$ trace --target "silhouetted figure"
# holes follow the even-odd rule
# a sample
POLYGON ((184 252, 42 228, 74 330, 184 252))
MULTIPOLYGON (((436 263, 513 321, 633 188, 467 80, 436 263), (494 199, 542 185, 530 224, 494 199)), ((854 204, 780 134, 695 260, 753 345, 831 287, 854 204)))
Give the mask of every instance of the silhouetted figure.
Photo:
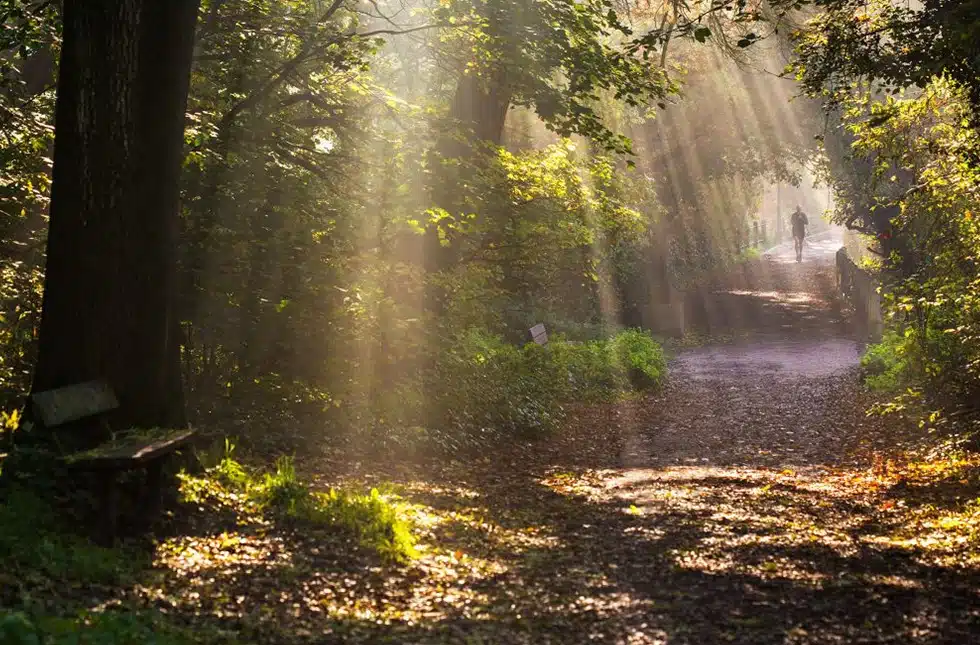
POLYGON ((807 217, 798 204, 795 211, 791 215, 790 219, 797 262, 802 262, 802 257, 803 243, 808 225, 808 221, 807 217))

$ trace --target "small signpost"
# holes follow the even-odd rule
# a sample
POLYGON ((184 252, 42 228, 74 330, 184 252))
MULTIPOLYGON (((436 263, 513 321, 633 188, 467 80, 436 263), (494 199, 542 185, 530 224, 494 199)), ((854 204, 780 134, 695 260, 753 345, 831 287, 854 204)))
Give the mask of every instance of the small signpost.
POLYGON ((539 323, 529 329, 531 340, 535 343, 543 346, 548 344, 548 338, 544 323, 539 323))

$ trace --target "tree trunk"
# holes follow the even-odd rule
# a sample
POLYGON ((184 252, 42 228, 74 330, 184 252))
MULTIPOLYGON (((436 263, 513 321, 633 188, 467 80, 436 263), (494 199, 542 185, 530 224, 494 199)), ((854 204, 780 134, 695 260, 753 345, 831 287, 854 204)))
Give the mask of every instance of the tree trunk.
MULTIPOLYGON (((485 87, 474 75, 463 75, 458 82, 451 109, 452 124, 436 146, 437 162, 454 159, 461 161, 460 170, 444 170, 437 174, 432 194, 435 205, 444 209, 456 217, 461 214, 463 207, 459 172, 469 173, 468 164, 479 161, 480 145, 489 144, 498 146, 502 143, 505 120, 512 96, 511 90, 504 84, 502 74, 496 74, 485 87), (461 132, 456 130, 457 125, 461 127, 461 132)), ((424 248, 426 272, 431 274, 448 268, 456 262, 458 255, 450 237, 448 246, 441 243, 437 227, 430 226, 425 235, 424 248)), ((439 313, 442 309, 439 295, 431 287, 426 293, 426 310, 439 313)))
POLYGON ((183 149, 183 123, 199 0, 65 0, 63 41, 55 122, 56 135, 45 289, 34 392, 93 378, 106 378, 118 393, 121 405, 119 423, 141 426, 182 425, 185 421, 180 376, 179 322, 174 314, 175 254, 179 216, 179 179, 183 149))
MULTIPOLYGON (((480 79, 471 74, 463 75, 458 83, 452 106, 452 117, 459 122, 474 135, 476 145, 486 142, 499 146, 502 142, 504 126, 511 99, 511 91, 503 84, 503 74, 499 73, 490 79, 486 87, 481 84, 480 79)), ((458 154, 465 154, 465 149, 458 150, 458 154)))

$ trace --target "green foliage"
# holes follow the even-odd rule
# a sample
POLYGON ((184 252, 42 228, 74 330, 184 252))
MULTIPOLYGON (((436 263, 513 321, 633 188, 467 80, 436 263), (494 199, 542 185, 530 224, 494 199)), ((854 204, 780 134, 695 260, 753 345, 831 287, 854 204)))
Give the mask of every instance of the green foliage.
POLYGON ((820 0, 821 11, 814 14, 806 28, 795 32, 798 59, 793 66, 803 87, 813 95, 821 94, 839 100, 856 79, 871 80, 885 91, 896 93, 910 86, 927 87, 937 75, 947 74, 966 89, 974 110, 980 108, 980 76, 975 46, 979 3, 974 0, 947 2, 940 0, 925 0, 915 5, 889 2, 885 0, 820 0))
POLYGON ((495 96, 507 96, 509 103, 532 108, 550 129, 561 136, 581 135, 589 138, 605 149, 622 152, 630 150, 631 140, 612 129, 596 106, 603 95, 610 95, 630 106, 661 102, 676 89, 663 69, 646 63, 646 59, 628 44, 632 31, 609 0, 541 0, 525 3, 508 0, 454 0, 443 4, 436 15, 451 24, 446 37, 468 59, 465 74, 474 76, 495 96))
POLYGON ((40 315, 44 239, 46 222, 44 215, 49 196, 54 103, 53 82, 59 45, 60 7, 55 3, 20 0, 0 0, 0 73, 0 348, 0 406, 15 405, 28 389, 35 346, 34 332, 40 315))
POLYGON ((546 350, 536 345, 520 347, 506 343, 501 339, 474 330, 462 336, 439 356, 435 366, 428 376, 430 397, 429 405, 436 411, 427 422, 432 430, 442 434, 449 445, 475 438, 489 439, 508 435, 526 437, 541 436, 553 430, 561 420, 564 412, 560 402, 560 375, 554 373, 546 350))
MULTIPOLYGON (((570 369, 549 370, 553 356, 499 349, 490 363, 474 370, 469 349, 452 345, 458 330, 480 329, 514 344, 537 321, 562 330, 573 340, 601 340, 617 327, 640 324, 651 294, 648 268, 667 253, 676 272, 693 274, 714 256, 729 234, 718 219, 747 211, 749 179, 731 180, 735 165, 747 166, 759 147, 746 141, 703 153, 672 120, 660 126, 650 118, 650 107, 677 90, 666 69, 650 63, 622 12, 607 0, 527 2, 453 0, 393 16, 386 3, 366 9, 347 3, 203 1, 187 110, 176 311, 180 319, 182 375, 193 424, 229 428, 251 443, 300 444, 307 438, 343 434, 369 442, 394 433, 438 434, 447 446, 484 433, 539 435, 558 425, 570 386, 588 400, 606 400, 629 388, 605 348, 581 348, 570 369), (501 146, 484 146, 469 160, 438 155, 442 132, 458 133, 452 118, 458 90, 471 80, 485 97, 495 94, 510 105, 501 146), (639 140, 664 141, 655 172, 639 171, 612 152, 632 147, 622 133, 633 131, 639 140), (666 172, 680 157, 677 144, 698 153, 691 166, 705 169, 668 199, 679 178, 666 172), (422 248, 426 231, 435 231, 452 256, 434 269, 422 248), (455 204, 440 204, 430 190, 434 174, 444 179, 455 204), (665 224, 704 212, 713 203, 712 222, 665 224), (485 393, 500 409, 476 404, 485 393), (455 406, 457 382, 467 403, 455 406)), ((0 269, 0 381, 11 399, 23 395, 28 383, 41 290, 43 207, 47 198, 53 91, 13 96, 4 108, 20 107, 10 141, 0 143, 2 167, 0 201, 18 223, 6 270, 0 269), (22 258, 21 241, 33 251, 22 258)), ((28 31, 3 31, 29 53, 58 44, 57 11, 46 5, 5 0, 28 31)), ((703 59, 684 58, 690 74, 678 71, 711 107, 723 90, 698 71, 703 59)), ((738 124, 691 115, 699 139, 732 138, 738 124)), ((232 459, 217 476, 230 487, 244 482, 232 459)), ((739 101, 734 113, 752 108, 739 101)))
POLYGON ((326 492, 314 492, 292 511, 291 515, 311 524, 340 528, 356 536, 362 545, 375 551, 384 559, 395 562, 406 562, 416 556, 415 540, 408 523, 404 520, 397 504, 383 496, 374 487, 367 495, 332 488, 326 492))
POLYGON ((549 349, 554 359, 554 370, 568 375, 562 394, 562 400, 600 403, 613 401, 634 390, 638 391, 660 387, 666 376, 666 360, 661 347, 648 333, 635 329, 620 332, 609 340, 578 342, 557 341, 549 344, 549 349))
POLYGON ((251 493, 261 506, 273 509, 291 516, 304 515, 303 510, 309 502, 311 493, 305 484, 297 480, 294 464, 291 458, 283 456, 276 460, 273 472, 265 474, 262 480, 252 487, 251 493))
POLYGON ((0 610, 0 643, 8 645, 180 645, 201 642, 201 639, 167 622, 162 614, 146 612, 124 612, 117 611, 95 612, 83 612, 80 616, 70 618, 45 615, 30 616, 24 612, 12 612, 0 610))
POLYGON ((415 539, 408 524, 396 503, 380 495, 376 488, 365 494, 331 488, 328 492, 312 491, 298 479, 291 459, 283 457, 277 460, 274 472, 265 474, 262 480, 251 487, 250 495, 262 508, 310 527, 324 527, 345 532, 356 537, 362 546, 376 552, 384 559, 394 562, 406 562, 415 556, 415 539))
POLYGON ((615 358, 615 364, 625 370, 630 383, 638 390, 652 388, 660 385, 665 378, 667 368, 666 359, 661 346, 647 333, 638 329, 630 329, 619 333, 610 343, 610 350, 615 358))
MULTIPOLYGON (((965 88, 945 77, 936 77, 916 96, 875 98, 868 90, 857 91, 844 101, 852 155, 865 170, 853 187, 861 198, 840 200, 846 205, 838 216, 878 238, 872 240, 881 254, 880 273, 886 284, 885 310, 890 330, 881 343, 871 348, 864 360, 868 386, 885 391, 912 391, 924 400, 919 409, 946 409, 972 405, 980 394, 980 283, 977 279, 980 236, 978 224, 980 175, 975 162, 980 139, 972 120, 973 109, 965 88)), ((881 409, 903 411, 909 407, 903 395, 881 409)))
POLYGON ((27 616, 20 612, 12 612, 0 611, 0 643, 12 645, 40 645, 42 636, 27 616))
POLYGON ((246 490, 250 483, 250 476, 246 469, 233 457, 236 447, 234 441, 225 437, 223 454, 217 460, 215 464, 209 465, 206 458, 199 458, 200 463, 205 466, 211 476, 224 486, 232 490, 246 490))
POLYGON ((662 349, 648 334, 639 330, 625 330, 611 339, 579 342, 567 341, 556 335, 544 347, 533 343, 517 346, 477 331, 470 331, 441 356, 432 379, 433 400, 440 414, 432 420, 432 430, 445 434, 459 442, 492 440, 502 436, 538 437, 556 430, 564 417, 564 404, 576 402, 607 402, 615 400, 632 391, 654 388, 661 384, 666 374, 666 363, 662 349))
POLYGON ((18 575, 30 576, 39 574, 50 578, 69 582, 118 584, 143 563, 136 555, 117 549, 111 549, 95 546, 86 539, 73 533, 72 527, 63 520, 64 516, 39 494, 20 488, 8 488, 4 493, 0 509, 0 559, 18 575))
POLYGON ((884 336, 881 342, 869 346, 861 360, 861 365, 865 384, 871 389, 882 392, 894 392, 905 387, 909 374, 909 361, 908 352, 910 348, 910 337, 890 330, 884 336))
POLYGON ((896 215, 890 220, 890 230, 902 241, 902 256, 887 259, 886 271, 901 263, 901 281, 894 285, 886 304, 891 319, 904 336, 904 354, 909 378, 926 386, 932 396, 966 402, 980 394, 980 283, 977 279, 977 259, 980 255, 980 231, 975 214, 980 212, 980 175, 971 153, 980 148, 977 130, 970 125, 967 99, 963 91, 948 80, 937 79, 918 97, 898 100, 890 98, 869 107, 870 114, 888 117, 854 122, 855 150, 874 159, 873 178, 881 202, 895 206, 896 215), (914 188, 907 190, 890 188, 898 168, 910 173, 914 188))
POLYGON ((272 470, 265 472, 254 472, 232 458, 234 444, 226 440, 225 456, 215 465, 207 469, 205 478, 183 474, 181 490, 185 501, 199 503, 211 495, 221 497, 230 493, 243 497, 256 509, 281 520, 299 523, 304 530, 326 529, 352 536, 365 548, 375 552, 385 560, 392 562, 405 562, 415 557, 415 539, 400 503, 391 495, 382 495, 374 488, 367 494, 331 488, 328 492, 312 491, 308 484, 299 479, 292 459, 284 456, 277 459, 272 470))

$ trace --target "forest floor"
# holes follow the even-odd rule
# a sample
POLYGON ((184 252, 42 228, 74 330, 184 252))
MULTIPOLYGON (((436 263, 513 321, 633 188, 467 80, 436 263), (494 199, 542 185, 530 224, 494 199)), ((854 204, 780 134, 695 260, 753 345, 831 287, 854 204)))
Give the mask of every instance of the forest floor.
POLYGON ((834 297, 833 240, 812 244, 802 265, 792 261, 792 249, 782 248, 720 280, 702 293, 702 343, 676 352, 668 386, 645 399, 577 411, 567 430, 545 443, 502 446, 482 458, 451 462, 362 464, 340 461, 307 465, 323 485, 393 481, 410 505, 421 534, 421 555, 412 565, 381 577, 317 572, 296 590, 299 596, 330 599, 321 609, 343 622, 313 621, 339 642, 580 643, 593 642, 709 645, 715 643, 964 643, 980 641, 980 565, 978 531, 978 461, 969 455, 928 461, 909 457, 899 447, 909 430, 896 421, 865 416, 872 398, 861 387, 857 368, 861 347, 834 297))
POLYGON ((339 452, 297 458, 297 467, 317 486, 378 486, 400 497, 418 535, 418 556, 405 565, 385 564, 343 536, 294 529, 243 515, 202 512, 200 524, 158 544, 151 573, 125 589, 104 590, 103 607, 138 605, 168 615, 170 620, 229 643, 663 643, 673 645, 862 643, 927 644, 980 642, 980 506, 980 458, 966 454, 941 458, 910 457, 902 442, 922 434, 894 420, 864 414, 873 398, 861 387, 857 366, 861 350, 834 295, 832 244, 809 248, 806 262, 797 265, 783 248, 724 277, 699 294, 699 341, 675 347, 669 383, 658 393, 617 404, 573 410, 568 426, 547 441, 503 444, 482 456, 358 462, 339 452))

